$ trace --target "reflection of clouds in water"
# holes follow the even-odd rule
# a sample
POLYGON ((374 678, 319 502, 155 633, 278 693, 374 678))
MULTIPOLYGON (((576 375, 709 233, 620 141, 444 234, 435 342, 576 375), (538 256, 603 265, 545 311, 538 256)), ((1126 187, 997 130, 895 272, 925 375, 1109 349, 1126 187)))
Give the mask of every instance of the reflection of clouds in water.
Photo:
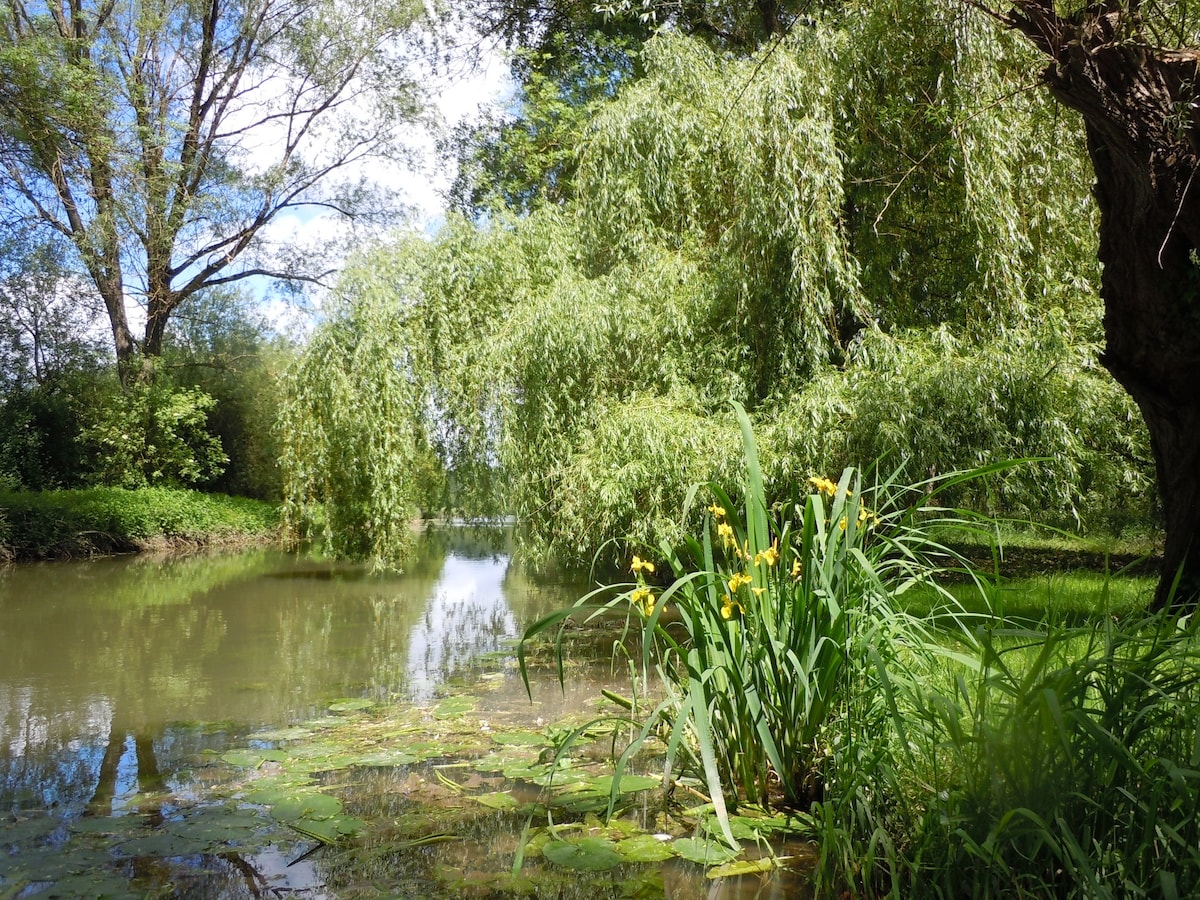
POLYGON ((506 555, 473 560, 451 553, 446 556, 442 571, 422 618, 413 629, 409 639, 408 662, 408 690, 413 702, 430 701, 437 686, 471 664, 475 657, 500 649, 502 642, 519 634, 517 622, 505 599, 503 581, 509 563, 506 555))

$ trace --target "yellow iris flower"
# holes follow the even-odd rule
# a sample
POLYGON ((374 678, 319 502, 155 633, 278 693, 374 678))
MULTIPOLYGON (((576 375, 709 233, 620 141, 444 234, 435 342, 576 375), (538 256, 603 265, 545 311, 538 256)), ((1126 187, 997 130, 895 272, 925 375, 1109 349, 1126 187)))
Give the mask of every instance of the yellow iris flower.
POLYGON ((726 517, 726 510, 721 506, 715 503, 714 503, 707 508, 714 517, 719 519, 726 517))
POLYGON ((734 574, 729 580, 728 585, 731 594, 736 594, 739 589, 744 585, 748 585, 752 582, 752 578, 748 575, 739 572, 734 574))
POLYGON ((651 562, 641 560, 638 556, 634 555, 630 570, 634 572, 634 573, 645 572, 652 574, 655 572, 655 567, 651 562))
POLYGON ((754 561, 756 565, 764 563, 769 567, 774 566, 778 561, 780 557, 778 549, 778 541, 776 540, 771 546, 755 554, 754 561))
POLYGON ((630 596, 631 602, 639 607, 645 616, 649 617, 653 612, 655 604, 655 600, 652 590, 645 588, 640 588, 633 591, 630 596))

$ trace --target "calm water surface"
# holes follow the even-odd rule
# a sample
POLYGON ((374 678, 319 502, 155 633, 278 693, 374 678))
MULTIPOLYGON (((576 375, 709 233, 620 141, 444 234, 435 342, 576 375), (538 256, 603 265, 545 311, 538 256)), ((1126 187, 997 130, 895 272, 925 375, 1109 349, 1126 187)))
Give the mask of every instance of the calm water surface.
MULTIPOLYGON (((152 556, 15 566, 0 572, 0 897, 291 897, 460 896, 429 873, 482 871, 482 885, 509 873, 521 830, 460 835, 457 841, 381 860, 375 872, 371 856, 318 852, 297 837, 243 851, 139 857, 94 850, 77 835, 127 820, 157 835, 209 803, 197 762, 246 743, 248 734, 318 719, 340 700, 361 699, 426 707, 488 674, 488 689, 478 695, 479 710, 499 723, 520 717, 537 728, 596 700, 602 683, 620 683, 605 664, 572 670, 564 692, 552 674, 535 683, 532 704, 512 666, 513 644, 527 623, 573 602, 589 588, 576 579, 531 579, 510 563, 503 537, 484 529, 451 528, 425 535, 419 560, 405 576, 376 576, 362 568, 268 550, 171 558, 152 556)), ((672 859, 651 882, 651 897, 706 898, 793 896, 793 883, 785 879, 723 879, 723 884, 705 882, 702 868, 672 859)), ((359 777, 359 808, 384 822, 419 809, 403 770, 359 777)), ((594 881, 561 881, 538 887, 538 896, 598 897, 594 881)), ((612 882, 604 896, 629 894, 612 882)))
POLYGON ((497 541, 463 528, 428 535, 420 561, 406 576, 373 576, 364 569, 270 551, 180 558, 139 557, 15 566, 0 576, 0 813, 92 802, 98 790, 112 792, 114 802, 135 791, 134 776, 169 778, 175 760, 227 744, 248 731, 311 719, 340 697, 428 703, 449 678, 468 676, 483 655, 509 648, 527 622, 578 597, 584 586, 566 581, 532 582, 518 573, 497 541))

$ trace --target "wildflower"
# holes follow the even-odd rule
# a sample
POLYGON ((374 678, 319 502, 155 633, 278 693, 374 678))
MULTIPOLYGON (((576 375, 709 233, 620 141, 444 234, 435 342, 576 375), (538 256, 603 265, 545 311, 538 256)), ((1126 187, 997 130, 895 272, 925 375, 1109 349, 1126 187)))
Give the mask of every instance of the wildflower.
POLYGON ((641 560, 638 556, 634 555, 630 570, 636 573, 643 571, 652 574, 655 572, 655 567, 651 562, 641 560))
POLYGON ((793 563, 791 570, 791 576, 794 578, 798 578, 802 571, 802 565, 799 558, 795 557, 793 563))
POLYGON ((721 506, 715 503, 714 503, 707 508, 714 517, 720 519, 726 517, 726 510, 721 506))
POLYGON ((647 588, 640 588, 633 591, 630 596, 631 602, 640 607, 645 616, 649 617, 653 612, 655 604, 655 600, 653 592, 647 588))
POLYGON ((724 601, 721 611, 722 617, 727 620, 732 618, 735 607, 740 614, 744 614, 744 609, 741 604, 732 600, 728 595, 724 601))
POLYGON ((778 562, 780 555, 778 549, 778 542, 776 539, 771 546, 755 554, 754 561, 756 565, 764 563, 769 567, 773 566, 778 562))
POLYGON ((739 572, 734 574, 730 579, 728 583, 729 590, 731 594, 736 594, 741 586, 748 585, 752 582, 752 578, 748 575, 739 572))
POLYGON ((810 476, 807 480, 808 484, 815 488, 818 492, 833 497, 836 493, 837 485, 828 479, 820 476, 810 476))
POLYGON ((726 522, 722 522, 718 526, 717 532, 722 541, 725 546, 732 546, 736 547, 732 526, 726 522))
MULTIPOLYGON (((838 493, 838 484, 826 478, 819 476, 810 476, 806 481, 820 493, 832 498, 838 493)), ((853 495, 852 491, 846 490, 846 496, 849 497, 853 495)))
POLYGON ((838 524, 839 524, 839 529, 844 532, 847 527, 847 519, 844 515, 840 520, 838 524))
POLYGON ((860 507, 857 521, 860 526, 867 525, 873 528, 879 519, 878 515, 864 507, 860 507))
POLYGON ((755 587, 751 589, 755 596, 755 597, 759 597, 766 591, 766 587, 755 587))

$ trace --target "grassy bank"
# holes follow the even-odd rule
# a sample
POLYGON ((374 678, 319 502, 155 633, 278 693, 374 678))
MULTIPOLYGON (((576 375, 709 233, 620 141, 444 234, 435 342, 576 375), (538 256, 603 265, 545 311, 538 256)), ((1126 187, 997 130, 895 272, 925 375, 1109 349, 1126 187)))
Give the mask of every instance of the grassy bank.
POLYGON ((63 558, 129 552, 181 545, 204 545, 219 542, 264 539, 276 534, 279 526, 279 507, 259 501, 179 489, 149 488, 134 491, 116 488, 43 492, 0 492, 0 556, 9 560, 63 558))

